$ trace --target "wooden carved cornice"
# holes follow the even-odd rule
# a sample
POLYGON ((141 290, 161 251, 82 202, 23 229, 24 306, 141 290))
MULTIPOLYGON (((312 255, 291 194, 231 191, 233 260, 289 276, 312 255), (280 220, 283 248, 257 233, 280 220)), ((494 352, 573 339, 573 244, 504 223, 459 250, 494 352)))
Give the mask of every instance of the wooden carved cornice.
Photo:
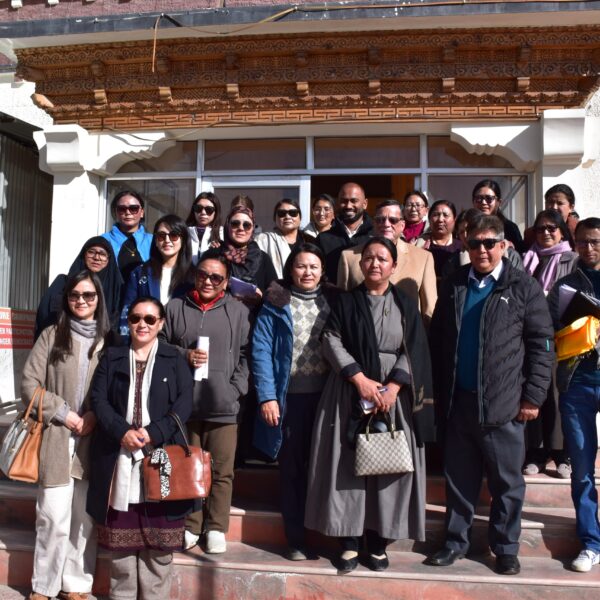
POLYGON ((543 109, 581 107, 599 84, 600 60, 600 26, 543 29, 382 31, 376 32, 227 38, 159 40, 154 65, 152 41, 146 41, 17 50, 19 76, 36 83, 35 101, 59 123, 77 123, 88 129, 127 129, 337 121, 387 121, 449 119, 536 119, 543 109))

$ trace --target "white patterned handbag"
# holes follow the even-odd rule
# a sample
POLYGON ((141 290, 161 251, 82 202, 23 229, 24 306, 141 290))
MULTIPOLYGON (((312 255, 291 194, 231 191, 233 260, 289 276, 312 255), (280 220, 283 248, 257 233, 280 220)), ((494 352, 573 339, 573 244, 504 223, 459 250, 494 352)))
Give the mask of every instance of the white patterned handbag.
POLYGON ((414 466, 410 450, 404 430, 397 431, 390 417, 386 415, 387 432, 377 433, 370 431, 370 427, 373 416, 370 417, 366 427, 367 432, 357 435, 355 457, 355 475, 360 476, 390 474, 410 472, 414 472, 414 466))

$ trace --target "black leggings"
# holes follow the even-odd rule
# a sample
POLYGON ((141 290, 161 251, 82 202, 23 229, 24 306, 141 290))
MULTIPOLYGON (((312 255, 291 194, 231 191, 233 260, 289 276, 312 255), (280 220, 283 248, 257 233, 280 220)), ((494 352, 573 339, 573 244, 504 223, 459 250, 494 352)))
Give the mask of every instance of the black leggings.
MULTIPOLYGON (((379 536, 377 532, 367 529, 365 532, 367 552, 373 555, 379 556, 385 553, 388 540, 379 536)), ((358 552, 359 550, 361 538, 357 537, 341 537, 338 538, 343 551, 353 551, 358 552)))

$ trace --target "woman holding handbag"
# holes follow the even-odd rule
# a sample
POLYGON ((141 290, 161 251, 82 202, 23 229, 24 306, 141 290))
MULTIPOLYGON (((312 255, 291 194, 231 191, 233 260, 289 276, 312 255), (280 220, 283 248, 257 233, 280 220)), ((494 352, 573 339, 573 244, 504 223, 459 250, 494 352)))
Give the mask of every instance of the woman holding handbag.
POLYGON ((424 402, 431 397, 431 371, 427 339, 416 304, 388 281, 396 266, 397 254, 395 245, 386 238, 374 236, 363 247, 360 264, 365 282, 348 293, 341 294, 330 315, 322 335, 323 352, 332 369, 320 399, 313 431, 305 523, 306 527, 340 539, 342 552, 334 563, 341 572, 349 572, 357 567, 361 536, 366 535, 366 565, 377 572, 389 566, 386 549, 389 540, 404 538, 423 540, 425 532, 425 457, 419 431, 419 414, 424 402), (363 476, 355 475, 355 449, 357 435, 370 417, 374 412, 375 429, 387 431, 388 426, 382 416, 388 415, 396 430, 402 429, 407 439, 414 467, 413 472, 363 476))
POLYGON ((45 428, 40 455, 39 482, 36 506, 36 539, 30 600, 43 600, 57 596, 64 600, 86 599, 92 588, 96 559, 96 541, 93 521, 85 511, 89 469, 89 439, 97 421, 90 409, 89 386, 101 353, 110 335, 110 327, 100 280, 94 273, 85 269, 66 282, 58 323, 43 330, 32 350, 23 369, 22 382, 22 400, 26 405, 39 387, 45 388, 42 411, 45 428))
POLYGON ((193 505, 192 501, 172 501, 146 502, 141 472, 142 460, 148 446, 183 443, 176 420, 168 413, 175 413, 183 423, 188 420, 192 406, 192 377, 188 365, 175 347, 159 343, 157 336, 164 323, 165 310, 157 299, 141 297, 133 301, 128 312, 131 346, 108 349, 98 367, 92 386, 92 407, 98 420, 98 427, 91 446, 90 477, 87 510, 98 523, 98 543, 111 552, 110 598, 166 599, 170 597, 170 575, 173 550, 183 549, 184 518, 193 505))

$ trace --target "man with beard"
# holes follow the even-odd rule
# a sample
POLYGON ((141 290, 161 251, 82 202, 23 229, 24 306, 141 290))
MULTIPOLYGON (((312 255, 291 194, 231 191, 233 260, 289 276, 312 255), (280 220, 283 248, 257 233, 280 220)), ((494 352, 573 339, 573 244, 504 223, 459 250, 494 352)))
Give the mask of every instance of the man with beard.
POLYGON ((336 210, 337 215, 330 229, 320 234, 317 238, 317 243, 323 251, 326 258, 325 271, 328 279, 334 283, 337 279, 338 264, 342 250, 364 243, 372 234, 372 222, 366 211, 368 201, 362 187, 356 183, 348 182, 343 185, 338 194, 336 210))

